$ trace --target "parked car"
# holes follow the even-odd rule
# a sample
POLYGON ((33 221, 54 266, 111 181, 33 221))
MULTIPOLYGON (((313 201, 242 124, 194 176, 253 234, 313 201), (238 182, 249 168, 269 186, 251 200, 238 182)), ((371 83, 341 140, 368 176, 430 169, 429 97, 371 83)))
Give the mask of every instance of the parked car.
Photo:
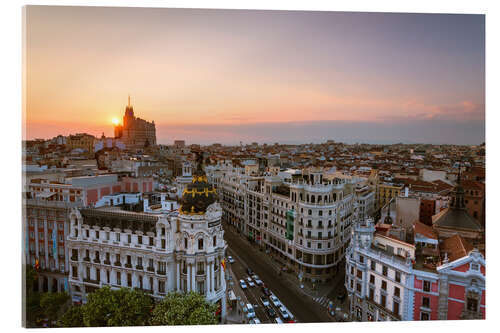
POLYGON ((249 281, 248 284, 249 287, 255 287, 255 283, 253 281, 249 281))
POLYGON ((276 313, 272 307, 268 307, 267 310, 267 314, 270 315, 268 316, 272 318, 276 317, 276 313))
POLYGON ((248 267, 246 271, 249 276, 254 275, 254 273, 252 269, 248 267))
POLYGON ((283 324, 283 320, 282 322, 281 318, 277 317, 275 318, 274 319, 275 323, 279 324, 283 324))
POLYGON ((228 256, 227 258, 229 263, 231 263, 231 264, 235 262, 235 260, 231 257, 233 256, 228 256))
POLYGON ((280 300, 273 294, 270 296, 269 297, 270 301, 272 302, 274 306, 279 307, 281 304, 280 300))
POLYGON ((271 291, 266 287, 262 287, 262 293, 263 291, 264 295, 269 296, 271 295, 271 291))
POLYGON ((263 283, 257 275, 252 275, 252 277, 256 284, 260 286, 264 284, 263 283))
POLYGON ((269 307, 270 305, 269 301, 265 296, 261 296, 260 299, 262 303, 265 307, 269 307))
POLYGON ((255 316, 255 312, 253 307, 252 304, 247 303, 245 307, 247 313, 246 317, 250 319, 250 318, 254 318, 255 316))
POLYGON ((286 320, 288 320, 290 317, 288 313, 284 307, 282 306, 284 305, 280 305, 278 308, 279 311, 282 318, 286 320))
POLYGON ((240 281, 240 287, 243 289, 247 289, 247 286, 244 280, 240 280, 239 283, 240 281))
POLYGON ((250 276, 245 279, 249 282, 253 281, 252 280, 252 278, 250 276))
POLYGON ((249 323, 252 324, 261 324, 261 322, 258 318, 254 318, 250 320, 249 323))
POLYGON ((281 306, 282 306, 289 316, 290 321, 291 320, 294 320, 295 318, 293 314, 282 304, 281 306))

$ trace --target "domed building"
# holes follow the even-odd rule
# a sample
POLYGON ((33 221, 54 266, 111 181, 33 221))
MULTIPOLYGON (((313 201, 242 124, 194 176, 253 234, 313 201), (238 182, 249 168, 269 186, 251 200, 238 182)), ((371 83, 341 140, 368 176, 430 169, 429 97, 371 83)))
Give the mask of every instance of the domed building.
MULTIPOLYGON (((170 292, 197 292, 205 296, 207 301, 219 304, 221 319, 224 323, 226 315, 226 287, 223 263, 227 246, 223 238, 224 234, 221 223, 222 210, 217 201, 216 191, 208 182, 200 162, 191 182, 185 189, 177 212, 162 207, 173 207, 162 202, 150 205, 147 200, 137 202, 136 206, 143 206, 143 212, 131 211, 117 205, 92 208, 73 209, 70 215, 70 234, 68 238, 68 246, 71 256, 69 278, 70 290, 73 301, 85 303, 89 292, 106 285, 117 289, 122 287, 139 288, 156 298, 161 298, 170 292)), ((160 196, 163 202, 165 196, 160 196)))

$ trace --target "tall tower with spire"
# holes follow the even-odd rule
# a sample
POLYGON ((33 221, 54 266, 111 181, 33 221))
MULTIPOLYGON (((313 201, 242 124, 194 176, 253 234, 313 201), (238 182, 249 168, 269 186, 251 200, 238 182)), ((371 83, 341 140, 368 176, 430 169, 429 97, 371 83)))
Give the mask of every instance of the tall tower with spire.
POLYGON ((130 99, 130 95, 128 95, 128 103, 125 109, 125 113, 123 117, 123 126, 115 126, 115 138, 120 138, 128 149, 140 149, 156 145, 156 133, 154 121, 152 123, 134 116, 134 111, 130 99))

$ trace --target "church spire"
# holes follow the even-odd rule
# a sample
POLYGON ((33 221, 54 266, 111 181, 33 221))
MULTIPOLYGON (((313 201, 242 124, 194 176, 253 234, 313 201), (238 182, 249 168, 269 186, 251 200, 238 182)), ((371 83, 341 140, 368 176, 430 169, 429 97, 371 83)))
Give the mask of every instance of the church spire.
POLYGON ((130 109, 130 93, 128 96, 128 106, 130 109))

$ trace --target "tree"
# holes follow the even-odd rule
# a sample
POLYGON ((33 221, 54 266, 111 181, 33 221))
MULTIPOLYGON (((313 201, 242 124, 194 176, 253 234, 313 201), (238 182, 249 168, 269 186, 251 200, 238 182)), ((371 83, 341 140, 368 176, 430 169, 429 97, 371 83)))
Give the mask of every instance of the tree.
POLYGON ((217 309, 217 305, 208 303, 203 296, 197 293, 191 292, 187 294, 171 293, 167 294, 163 300, 154 308, 151 320, 151 325, 208 325, 217 324, 217 320, 215 313, 217 309))
POLYGON ((83 306, 71 306, 57 322, 57 326, 60 327, 82 327, 86 325, 84 325, 83 316, 83 306))
POLYGON ((69 299, 68 293, 64 292, 59 292, 55 293, 42 293, 40 300, 40 306, 45 317, 48 318, 51 323, 58 319, 58 314, 69 299))
POLYGON ((150 317, 150 312, 153 305, 152 299, 141 291, 134 289, 122 288, 118 290, 113 290, 106 286, 88 295, 87 302, 83 307, 83 322, 85 326, 95 327, 96 326, 142 326, 147 325, 150 317))

